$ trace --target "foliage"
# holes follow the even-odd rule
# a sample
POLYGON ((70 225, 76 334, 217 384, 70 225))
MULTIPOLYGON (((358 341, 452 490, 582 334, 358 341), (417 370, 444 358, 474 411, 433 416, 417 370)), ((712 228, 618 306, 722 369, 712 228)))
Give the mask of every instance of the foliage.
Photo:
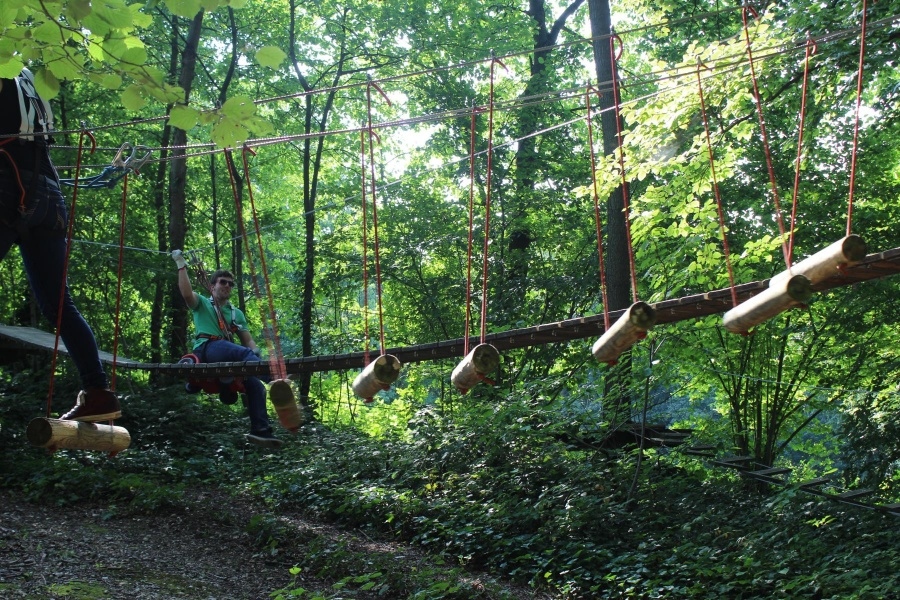
MULTIPOLYGON (((83 191, 77 207, 68 284, 103 346, 136 360, 172 361, 185 343, 174 324, 184 304, 173 303, 172 230, 184 228, 183 249, 196 249, 208 268, 233 267, 254 333, 275 316, 286 356, 342 354, 387 347, 423 344, 493 332, 604 312, 583 91, 592 76, 587 6, 562 2, 501 3, 301 2, 26 3, 0 9, 0 75, 32 64, 64 127, 83 121, 114 126, 96 131, 101 164, 125 141, 155 147, 154 162, 129 181, 127 204, 119 189, 83 191), (143 102, 165 104, 168 125, 189 133, 184 215, 179 216, 170 197, 171 130, 143 102), (273 135, 238 157, 242 193, 235 193, 222 156, 206 149, 239 144, 255 135, 273 135), (178 87, 187 29, 202 23, 189 100, 178 87), (372 204, 360 203, 376 196, 379 222, 376 264, 372 204), (556 22, 558 46, 535 48, 556 22), (116 234, 122 213, 128 216, 121 254, 116 234)), ((677 452, 615 457, 574 449, 566 440, 599 436, 644 416, 687 428, 721 454, 748 453, 764 464, 785 464, 810 478, 838 468, 841 485, 873 487, 888 502, 897 492, 897 336, 896 283, 889 278, 816 295, 809 308, 776 317, 745 338, 722 332, 717 316, 658 326, 628 354, 630 403, 609 406, 610 371, 590 360, 588 339, 505 351, 494 381, 460 396, 449 383, 453 360, 405 364, 400 380, 368 407, 351 394, 351 372, 316 373, 305 381, 316 420, 279 456, 245 457, 236 449, 240 409, 168 389, 148 390, 146 373, 119 374, 133 447, 116 459, 25 449, 19 424, 41 411, 47 372, 22 355, 8 358, 0 401, 1 479, 31 497, 67 503, 107 497, 109 516, 173 508, 185 483, 235 481, 244 493, 440 553, 449 569, 480 568, 564 597, 877 597, 889 594, 896 545, 882 532, 884 517, 812 500, 796 489, 763 496, 677 452)), ((897 245, 900 178, 896 0, 870 5, 857 147, 854 140, 860 4, 771 4, 744 27, 738 6, 668 0, 611 7, 622 47, 623 139, 637 296, 651 303, 769 278, 786 267, 784 241, 793 230, 793 262, 831 243, 851 226, 875 253, 897 245), (806 30, 819 41, 802 95, 806 30), (751 81, 757 76, 768 141, 763 138, 751 81), (800 108, 806 106, 804 144, 797 144, 800 108)), ((427 576, 405 588, 384 564, 367 568, 346 548, 312 546, 303 569, 333 570, 337 587, 326 592, 282 589, 284 596, 469 593, 456 579, 429 591, 427 576)), ((11 256, 0 265, 2 321, 53 329, 38 317, 21 267, 11 256)), ((278 521, 263 515, 251 525, 260 553, 283 546, 278 521)), ((618 156, 598 156, 595 171, 601 198, 621 183, 618 156)), ((77 142, 71 134, 53 154, 64 175, 74 176, 77 142)), ((71 364, 62 360, 57 398, 74 398, 71 364)))

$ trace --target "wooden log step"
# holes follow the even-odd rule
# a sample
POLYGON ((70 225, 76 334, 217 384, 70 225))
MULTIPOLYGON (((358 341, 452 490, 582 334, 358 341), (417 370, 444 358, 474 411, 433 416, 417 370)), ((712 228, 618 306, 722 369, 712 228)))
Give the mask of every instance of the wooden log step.
POLYGON ((864 488, 862 489, 852 490, 839 493, 834 495, 835 498, 842 499, 851 499, 872 494, 876 491, 870 488, 864 488))
POLYGON ((758 470, 748 472, 747 474, 753 476, 770 476, 790 473, 792 470, 788 468, 783 468, 775 467, 773 468, 769 468, 758 470))
POLYGON ((831 482, 831 477, 820 477, 814 479, 802 482, 798 484, 798 487, 803 488, 820 486, 825 484, 831 482))
POLYGON ((648 437, 647 440, 653 444, 662 446, 667 447, 671 447, 678 446, 684 443, 684 440, 679 438, 657 437, 648 437))
POLYGON ((744 457, 729 457, 716 460, 712 464, 720 466, 744 470, 750 468, 746 465, 753 462, 753 458, 748 456, 744 457))
POLYGON ((129 432, 122 427, 104 424, 45 418, 35 418, 29 424, 26 431, 26 437, 33 446, 49 448, 52 452, 59 449, 94 450, 108 452, 114 454, 128 448, 131 440, 129 432))
POLYGON ((682 450, 682 453, 690 455, 706 457, 710 457, 710 458, 715 456, 715 448, 711 446, 696 446, 694 447, 689 447, 682 450))
POLYGON ((875 508, 882 510, 894 516, 900 516, 900 503, 889 503, 891 504, 880 505, 875 508))
POLYGON ((743 464, 751 462, 754 460, 753 457, 747 456, 734 456, 730 457, 721 458, 716 462, 721 463, 728 465, 735 464, 743 464))

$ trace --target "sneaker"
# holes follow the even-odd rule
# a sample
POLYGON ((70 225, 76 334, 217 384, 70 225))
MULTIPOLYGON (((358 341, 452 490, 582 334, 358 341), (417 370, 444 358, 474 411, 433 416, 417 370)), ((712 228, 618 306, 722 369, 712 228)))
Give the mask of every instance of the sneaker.
POLYGON ((295 402, 294 394, 289 381, 286 379, 279 379, 272 381, 269 390, 269 398, 274 406, 282 406, 291 404, 295 402))
POLYGON ((121 412, 119 400, 115 393, 107 389, 94 388, 80 391, 75 406, 59 418, 63 420, 71 420, 87 422, 93 422, 113 420, 121 416, 121 412))
POLYGON ((202 392, 202 387, 198 384, 192 381, 188 381, 190 382, 185 383, 185 391, 190 394, 196 394, 202 392))
POLYGON ((249 442, 262 447, 276 449, 282 446, 283 442, 274 436, 270 430, 265 432, 252 432, 246 435, 246 438, 249 442))

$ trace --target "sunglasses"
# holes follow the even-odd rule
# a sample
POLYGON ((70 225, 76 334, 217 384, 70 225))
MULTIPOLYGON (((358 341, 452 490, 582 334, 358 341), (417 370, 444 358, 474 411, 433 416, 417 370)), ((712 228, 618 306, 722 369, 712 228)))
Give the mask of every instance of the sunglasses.
POLYGON ((224 285, 231 287, 235 287, 235 282, 230 280, 219 279, 218 282, 219 284, 224 285))

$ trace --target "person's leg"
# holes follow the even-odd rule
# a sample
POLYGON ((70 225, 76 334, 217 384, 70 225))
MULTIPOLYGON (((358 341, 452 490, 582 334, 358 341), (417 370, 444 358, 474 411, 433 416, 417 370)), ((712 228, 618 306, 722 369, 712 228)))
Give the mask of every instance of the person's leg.
MULTIPOLYGON (((251 434, 263 437, 272 437, 272 429, 268 418, 266 402, 266 389, 258 377, 245 377, 244 382, 248 404, 248 411, 251 427, 251 434)), ((259 358, 248 348, 225 340, 214 340, 207 342, 204 346, 204 357, 206 363, 227 362, 258 362, 259 358)))
POLYGON ((268 417, 266 401, 266 390, 262 382, 257 377, 246 377, 244 382, 248 403, 247 409, 250 422, 251 434, 267 437, 272 437, 272 429, 268 417))
POLYGON ((77 308, 63 279, 63 269, 66 247, 65 238, 58 232, 46 232, 36 228, 29 239, 20 242, 20 248, 28 279, 42 313, 52 326, 56 325, 62 294, 62 314, 59 333, 81 377, 83 387, 87 389, 108 387, 108 379, 99 356, 99 352, 93 332, 77 308))
POLYGON ((103 421, 118 418, 121 414, 119 402, 115 394, 108 390, 108 379, 99 356, 99 352, 93 332, 79 311, 70 295, 64 276, 66 246, 65 231, 65 211, 64 200, 58 188, 44 178, 44 183, 35 194, 47 194, 44 200, 55 204, 55 210, 48 210, 44 220, 31 228, 28 235, 18 241, 27 277, 41 311, 52 327, 56 326, 61 302, 61 316, 59 334, 80 375, 83 391, 79 394, 76 406, 60 418, 84 421, 103 421))

